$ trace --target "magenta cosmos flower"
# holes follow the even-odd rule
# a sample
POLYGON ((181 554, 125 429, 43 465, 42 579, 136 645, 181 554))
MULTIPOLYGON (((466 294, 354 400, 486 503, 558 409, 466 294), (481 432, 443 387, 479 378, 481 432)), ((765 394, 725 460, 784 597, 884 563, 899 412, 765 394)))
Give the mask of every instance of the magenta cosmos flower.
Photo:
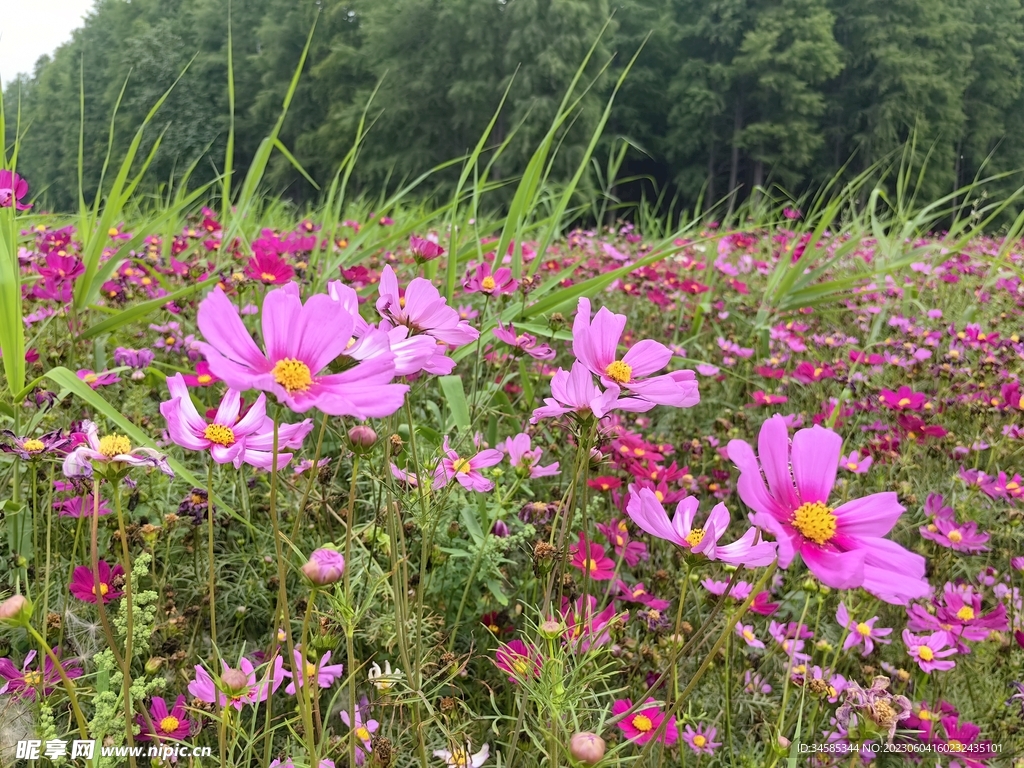
MULTIPOLYGON (((36 659, 37 654, 34 650, 27 653, 20 671, 8 658, 0 659, 0 677, 7 681, 0 689, 0 693, 14 694, 24 698, 35 698, 37 689, 41 688, 44 696, 49 695, 61 684, 61 677, 48 654, 44 657, 42 671, 29 669, 29 665, 36 659)), ((60 662, 66 676, 70 679, 74 679, 82 675, 82 670, 72 662, 60 662)), ((54 655, 59 657, 59 648, 52 648, 54 655)))
POLYGON ((752 526, 734 543, 719 546, 718 542, 730 524, 730 515, 724 503, 716 504, 702 528, 693 526, 699 503, 697 497, 687 496, 677 504, 675 516, 670 521, 667 513, 654 491, 649 488, 640 488, 630 485, 626 510, 631 519, 643 530, 650 534, 675 544, 696 554, 701 554, 709 559, 752 568, 770 564, 776 558, 776 544, 772 542, 755 542, 757 531, 752 526))
POLYGON ((532 449, 530 436, 526 433, 521 433, 513 437, 508 438, 504 443, 499 444, 499 448, 508 454, 511 466, 517 469, 522 475, 526 475, 533 479, 545 476, 551 476, 559 474, 559 462, 544 466, 540 465, 543 448, 532 449))
POLYGON ((0 207, 13 207, 17 210, 28 210, 32 205, 19 202, 28 194, 29 188, 27 181, 16 173, 3 168, 0 172, 0 207))
MULTIPOLYGON (((277 655, 262 679, 258 680, 253 663, 248 659, 243 657, 239 663, 239 670, 246 679, 246 684, 227 693, 218 687, 210 674, 201 666, 195 666, 196 677, 187 687, 190 695, 204 702, 216 704, 219 709, 229 704, 239 711, 246 705, 256 705, 266 700, 270 694, 277 691, 286 676, 283 667, 283 656, 277 655)), ((229 672, 230 668, 226 662, 222 660, 223 676, 229 672)))
POLYGON ((587 543, 583 531, 579 532, 579 543, 573 548, 573 557, 570 564, 585 574, 589 572, 590 578, 596 581, 605 581, 613 578, 615 571, 615 561, 605 555, 605 551, 602 546, 594 542, 587 543))
POLYGON ((512 323, 505 327, 499 320, 498 327, 493 330, 493 336, 515 348, 516 352, 520 354, 524 352, 535 359, 546 360, 553 359, 557 354, 549 345, 539 343, 537 337, 524 332, 517 333, 512 323))
POLYGON ((889 408, 895 410, 906 410, 919 411, 923 409, 927 400, 927 396, 923 393, 914 392, 910 387, 903 385, 896 392, 886 389, 882 389, 879 396, 880 401, 889 408))
POLYGON ((956 665, 954 661, 944 659, 957 653, 956 648, 947 648, 947 640, 946 633, 939 631, 923 636, 912 635, 908 629, 904 629, 902 637, 909 654, 918 664, 923 671, 930 674, 933 670, 946 671, 953 669, 956 665))
POLYGON ((798 553, 811 571, 825 585, 841 590, 862 587, 886 602, 901 604, 931 593, 925 574, 925 560, 883 537, 890 532, 904 510, 895 493, 887 492, 852 500, 834 508, 827 503, 835 481, 842 440, 834 431, 817 426, 796 431, 790 448, 785 419, 778 414, 765 421, 760 430, 757 456, 747 442, 733 439, 728 445, 728 455, 741 471, 737 489, 742 501, 753 510, 750 521, 774 535, 778 543, 780 567, 787 568, 798 553))
POLYGON ((174 474, 167 462, 166 456, 150 448, 133 448, 129 439, 123 435, 112 434, 99 437, 96 424, 87 420, 82 426, 82 432, 85 437, 85 443, 77 447, 66 456, 63 465, 63 474, 69 478, 92 476, 94 465, 109 466, 119 469, 126 467, 155 467, 172 478, 174 474))
POLYGON ((886 637, 892 633, 892 628, 875 628, 875 624, 880 618, 876 616, 862 622, 858 622, 851 617, 845 604, 841 602, 837 610, 836 619, 841 626, 849 632, 843 646, 844 652, 859 645, 863 645, 862 656, 867 656, 874 650, 874 641, 883 644, 888 644, 892 641, 886 637))
POLYGON ((136 722, 141 726, 141 731, 136 738, 141 741, 158 740, 180 740, 189 735, 191 728, 191 721, 186 718, 185 696, 179 696, 170 711, 163 697, 153 697, 150 708, 150 718, 152 722, 152 730, 142 715, 136 716, 136 722))
POLYGON ((266 397, 261 393, 245 416, 239 419, 241 397, 238 391, 229 389, 223 398, 211 422, 201 417, 191 398, 183 375, 178 373, 166 380, 171 399, 160 404, 160 411, 167 423, 168 434, 175 443, 187 449, 197 451, 208 451, 215 462, 221 464, 237 462, 236 467, 240 466, 246 438, 262 429, 266 420, 266 397))
POLYGON ((655 340, 643 340, 636 343, 620 358, 617 351, 620 339, 626 323, 626 316, 614 314, 603 306, 591 320, 591 306, 588 299, 580 298, 573 328, 573 353, 591 372, 600 377, 604 387, 620 387, 636 397, 654 404, 681 407, 692 407, 699 402, 698 387, 694 372, 689 370, 677 371, 658 376, 651 375, 667 366, 673 355, 672 350, 655 340))
POLYGON ((466 293, 473 293, 480 292, 488 295, 513 293, 519 285, 512 275, 511 269, 502 267, 493 272, 490 263, 484 262, 479 264, 468 274, 463 286, 466 293))
POLYGON ((244 271, 245 275, 253 280, 261 282, 266 285, 283 285, 289 282, 294 276, 294 271, 290 265, 281 258, 278 254, 270 252, 259 252, 250 258, 244 271))
POLYGON ((296 284, 268 291, 263 304, 262 329, 265 351, 259 349, 246 329, 235 307, 220 288, 216 288, 199 304, 198 325, 207 341, 197 343, 213 373, 235 390, 256 389, 273 393, 292 410, 301 413, 314 408, 331 415, 361 418, 389 416, 402 406, 408 386, 391 383, 395 373, 394 357, 390 350, 358 362, 343 373, 331 374, 324 369, 349 348, 356 322, 344 305, 325 294, 313 295, 303 305, 296 284))
MULTIPOLYGON (((627 739, 641 745, 645 744, 653 739, 666 718, 659 708, 659 704, 654 698, 650 698, 644 703, 656 705, 639 710, 625 718, 618 721, 617 725, 627 739)), ((663 732, 658 738, 659 742, 669 746, 675 743, 678 739, 678 733, 675 718, 670 716, 663 732)), ((631 709, 634 703, 629 699, 614 701, 612 711, 613 715, 619 716, 631 709)))
POLYGON ((445 250, 435 242, 429 239, 419 237, 415 235, 410 236, 409 250, 411 254, 418 263, 424 263, 438 258, 445 253, 445 250))
POLYGON ((541 671, 541 660, 536 648, 525 643, 521 640, 516 639, 504 644, 495 651, 495 666, 509 675, 509 682, 518 683, 539 675, 541 671))
POLYGON ((79 566, 74 569, 69 586, 69 590, 74 597, 85 602, 92 603, 97 603, 97 593, 102 596, 104 604, 121 597, 123 593, 114 589, 113 584, 114 579, 124 574, 122 566, 118 564, 111 568, 110 564, 101 560, 98 564, 99 585, 97 590, 95 575, 90 567, 84 566, 79 566))
POLYGON ((505 455, 498 449, 486 449, 467 459, 460 457, 456 451, 450 447, 449 441, 446 436, 443 444, 444 456, 435 473, 435 488, 438 487, 437 483, 440 479, 442 487, 454 479, 466 489, 481 492, 490 492, 494 487, 494 483, 483 476, 479 470, 499 464, 505 455))
POLYGON ((688 724, 683 729, 683 739, 687 744, 695 753, 713 755, 715 750, 723 744, 714 741, 718 730, 713 726, 707 727, 699 723, 696 729, 688 724))

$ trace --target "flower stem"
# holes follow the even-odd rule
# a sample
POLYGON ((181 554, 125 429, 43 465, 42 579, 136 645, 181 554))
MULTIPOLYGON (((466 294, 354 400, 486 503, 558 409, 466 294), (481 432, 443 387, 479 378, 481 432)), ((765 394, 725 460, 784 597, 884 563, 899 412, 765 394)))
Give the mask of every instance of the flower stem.
MULTIPOLYGON (((349 704, 350 732, 355 730, 357 705, 355 676, 356 664, 354 647, 355 611, 351 587, 351 548, 354 522, 355 500, 357 489, 357 480, 360 464, 360 456, 354 455, 346 515, 345 563, 343 580, 346 610, 350 613, 347 617, 345 630, 346 634, 347 664, 349 683, 349 704)), ((349 738, 349 765, 356 765, 356 738, 349 738)))
POLYGON ((61 663, 47 643, 34 627, 28 625, 28 632, 37 641, 44 652, 50 659, 61 679, 62 683, 68 694, 70 703, 75 717, 80 735, 85 740, 88 736, 86 721, 79 705, 74 685, 65 672, 61 663))
MULTIPOLYGON (((125 581, 124 604, 126 608, 126 641, 124 661, 122 668, 124 705, 126 722, 126 735, 129 747, 134 747, 135 739, 133 731, 133 705, 131 697, 131 688, 132 682, 130 669, 133 656, 134 613, 132 581, 133 577, 128 547, 127 533, 124 519, 120 489, 115 484, 113 493, 120 537, 125 581)), ((133 768, 137 764, 134 755, 130 753, 129 760, 133 768)), ((102 603, 102 594, 97 594, 97 602, 102 603)))
POLYGON ((211 459, 208 463, 207 482, 207 498, 208 538, 208 583, 212 649, 214 661, 214 670, 220 670, 217 636, 215 593, 214 529, 214 510, 212 486, 213 478, 213 463, 211 459))

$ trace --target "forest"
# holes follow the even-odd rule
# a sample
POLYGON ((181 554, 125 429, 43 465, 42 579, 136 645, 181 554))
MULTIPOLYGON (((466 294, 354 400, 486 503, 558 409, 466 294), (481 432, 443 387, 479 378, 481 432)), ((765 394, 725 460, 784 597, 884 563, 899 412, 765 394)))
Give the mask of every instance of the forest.
POLYGON ((190 182, 210 180, 222 172, 230 121, 234 120, 234 168, 246 167, 277 116, 308 37, 312 41, 266 181, 271 191, 304 205, 316 201, 350 148, 361 120, 369 127, 351 178, 353 189, 374 193, 434 170, 423 191, 451 188, 458 169, 446 164, 469 153, 502 103, 489 142, 508 146, 488 169, 491 182, 515 179, 549 125, 569 82, 592 46, 597 46, 574 94, 576 108, 560 135, 555 175, 575 169, 615 83, 628 68, 595 157, 616 158, 620 196, 655 195, 691 208, 734 207, 759 187, 776 187, 792 197, 888 164, 911 144, 922 175, 918 193, 930 200, 981 178, 1000 175, 1007 190, 1020 186, 1015 170, 1024 166, 1024 133, 1016 129, 1024 115, 1024 2, 1013 0, 298 0, 98 0, 82 28, 50 57, 22 64, 26 71, 6 87, 8 145, 20 137, 19 172, 34 180, 33 195, 54 211, 78 206, 80 149, 83 189, 97 190, 107 156, 120 157, 149 110, 173 84, 143 143, 143 153, 161 140, 147 179, 153 192, 190 171, 190 182))

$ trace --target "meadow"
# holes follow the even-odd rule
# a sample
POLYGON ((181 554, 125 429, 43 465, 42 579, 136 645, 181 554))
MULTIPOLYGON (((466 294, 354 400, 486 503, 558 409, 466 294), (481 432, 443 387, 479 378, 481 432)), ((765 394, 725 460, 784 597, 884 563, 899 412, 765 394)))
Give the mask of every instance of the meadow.
POLYGON ((364 128, 318 204, 301 211, 260 186, 272 153, 289 154, 278 138, 298 72, 278 122, 243 175, 227 167, 214 183, 144 192, 146 121, 99 191, 73 215, 43 212, 8 147, 0 170, 1 505, 5 532, 0 677, 0 763, 17 765, 34 739, 38 765, 160 765, 150 757, 60 757, 63 744, 210 746, 212 758, 177 757, 177 765, 287 766, 786 766, 1011 766, 1020 753, 1024 701, 1021 510, 1024 217, 1012 217, 1018 196, 991 199, 982 180, 933 202, 916 199, 912 162, 864 174, 795 201, 764 190, 734 212, 673 213, 645 201, 625 211, 613 195, 614 162, 595 164, 602 120, 568 183, 549 177, 574 106, 568 95, 519 179, 488 182, 490 129, 463 159, 450 197, 422 196, 423 178, 375 198, 348 191, 364 128))

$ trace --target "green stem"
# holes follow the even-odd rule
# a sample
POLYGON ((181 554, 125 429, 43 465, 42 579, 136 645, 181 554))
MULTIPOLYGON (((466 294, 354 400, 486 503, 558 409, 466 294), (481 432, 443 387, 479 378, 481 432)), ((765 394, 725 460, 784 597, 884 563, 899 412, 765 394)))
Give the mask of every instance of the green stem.
MULTIPOLYGON (((357 701, 355 673, 356 663, 354 646, 355 610, 351 587, 351 549, 354 523, 355 501, 360 460, 359 455, 354 455, 346 515, 346 529, 344 583, 345 605, 348 612, 345 629, 346 635, 347 665, 349 672, 349 705, 350 731, 355 730, 357 701)), ((356 739, 349 738, 349 765, 356 765, 356 739)))
POLYGON ((220 671, 216 618, 215 587, 214 531, 214 508, 212 487, 213 477, 213 463, 212 459, 208 461, 207 484, 208 550, 208 584, 211 631, 211 640, 214 662, 214 669, 220 671))
MULTIPOLYGON (((39 644, 44 653, 48 656, 61 679, 64 687, 68 694, 70 703, 75 717, 80 735, 85 740, 88 736, 86 721, 79 705, 74 685, 65 672, 61 663, 43 637, 32 626, 28 625, 28 632, 39 644)), ((43 666, 40 660, 40 669, 43 666)))
MULTIPOLYGON (((133 703, 131 697, 131 688, 132 682, 130 669, 133 658, 134 609, 133 602, 133 577, 128 547, 128 542, 119 487, 115 484, 113 493, 120 537, 125 581, 124 604, 126 608, 126 641, 124 661, 122 668, 124 705, 126 722, 126 735, 129 747, 134 747, 135 739, 133 731, 133 703)), ((129 761, 133 768, 137 764, 134 755, 130 753, 129 761)), ((102 602, 102 595, 97 595, 97 603, 102 602)))

